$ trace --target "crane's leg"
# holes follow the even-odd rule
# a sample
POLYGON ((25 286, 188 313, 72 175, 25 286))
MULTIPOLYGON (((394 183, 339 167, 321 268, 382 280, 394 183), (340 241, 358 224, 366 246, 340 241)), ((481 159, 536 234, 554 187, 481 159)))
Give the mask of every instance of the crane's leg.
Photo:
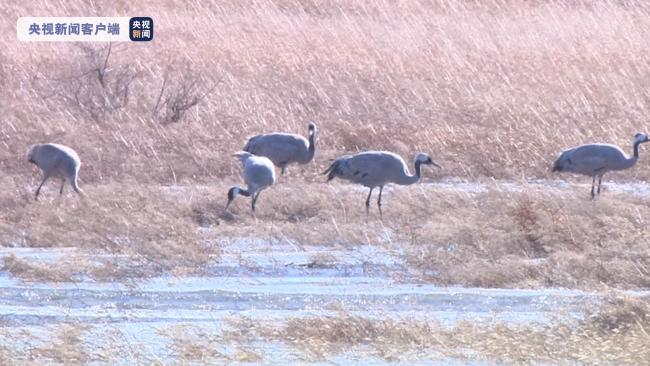
POLYGON ((593 200, 595 196, 595 191, 594 193, 595 186, 594 188, 595 184, 596 175, 595 174, 592 178, 592 182, 591 195, 591 199, 593 200))
POLYGON ((285 173, 286 166, 284 165, 282 165, 281 168, 281 175, 284 175, 285 173))
POLYGON ((60 189, 60 196, 62 196, 64 189, 64 188, 66 181, 67 180, 63 179, 62 182, 60 189))
POLYGON ((600 194, 601 188, 601 184, 603 175, 600 175, 599 178, 597 193, 599 196, 600 194))
POLYGON ((380 215, 380 219, 381 218, 383 217, 382 210, 382 206, 381 199, 383 190, 383 186, 380 186, 380 190, 379 195, 377 202, 378 207, 380 215))
POLYGON ((35 200, 37 200, 40 193, 40 190, 44 183, 46 182, 49 177, 48 175, 45 175, 44 179, 38 187, 35 193, 35 200))
POLYGON ((261 191, 256 193, 252 196, 252 211, 255 212, 255 208, 256 202, 258 198, 261 191))
POLYGON ((372 189, 371 187, 368 195, 367 198, 365 205, 366 203, 366 216, 368 216, 369 212, 370 200, 372 192, 374 188, 374 186, 372 189))
POLYGON ((75 170, 74 174, 70 181, 72 187, 74 191, 80 195, 85 198, 85 193, 79 188, 78 183, 78 170, 79 169, 75 170))

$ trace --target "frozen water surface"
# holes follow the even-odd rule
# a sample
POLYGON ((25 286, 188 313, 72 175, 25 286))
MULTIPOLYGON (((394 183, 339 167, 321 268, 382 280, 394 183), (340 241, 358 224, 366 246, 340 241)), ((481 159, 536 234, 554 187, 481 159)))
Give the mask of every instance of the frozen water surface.
MULTIPOLYGON (((175 357, 170 347, 170 335, 177 326, 198 328, 209 334, 219 334, 233 317, 245 317, 253 321, 282 325, 286 319, 340 314, 342 310, 349 314, 372 319, 423 320, 437 321, 444 326, 452 326, 458 321, 496 321, 523 324, 544 324, 556 318, 581 318, 583 309, 600 301, 600 295, 581 291, 561 289, 497 289, 444 287, 393 280, 388 272, 401 270, 400 252, 365 246, 338 248, 304 246, 300 251, 290 245, 268 246, 261 242, 244 238, 234 238, 224 248, 222 260, 211 269, 207 277, 162 277, 144 281, 133 287, 118 283, 99 283, 88 280, 74 283, 25 283, 4 275, 0 276, 0 315, 5 323, 30 334, 48 333, 62 324, 85 322, 93 325, 84 335, 83 342, 91 349, 100 349, 108 336, 119 343, 139 345, 139 349, 155 359, 172 361, 175 357), (325 268, 310 268, 309 263, 322 252, 329 253, 333 263, 325 268), (255 265, 233 272, 242 256, 255 265), (382 268, 378 271, 368 270, 368 266, 382 268)), ((254 346, 264 354, 264 362, 275 363, 294 359, 296 352, 283 343, 257 341, 254 346)), ((42 261, 50 261, 63 254, 90 255, 73 250, 16 250, 4 249, 4 253, 12 252, 17 256, 42 261)), ((359 358, 358 354, 342 353, 330 361, 346 364, 387 364, 385 360, 359 358)), ((0 338, 0 342, 21 349, 30 349, 50 339, 46 336, 25 338, 16 344, 16 339, 0 338)), ((468 363, 450 359, 434 360, 430 364, 464 365, 468 363)), ((128 365, 134 361, 127 357, 120 361, 113 359, 112 363, 128 365)), ((220 353, 233 352, 226 343, 220 353)))

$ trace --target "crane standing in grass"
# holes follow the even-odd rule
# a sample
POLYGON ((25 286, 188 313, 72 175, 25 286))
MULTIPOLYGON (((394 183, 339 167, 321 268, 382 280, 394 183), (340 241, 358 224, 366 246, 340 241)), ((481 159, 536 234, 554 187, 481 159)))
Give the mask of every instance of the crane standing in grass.
POLYGON ((35 199, 38 199, 41 187, 50 177, 54 177, 62 179, 62 183, 60 189, 60 195, 62 195, 66 181, 70 183, 74 191, 83 196, 83 191, 79 188, 77 180, 81 162, 76 152, 69 147, 59 144, 50 143, 46 144, 41 144, 33 145, 28 154, 28 161, 39 167, 44 172, 44 178, 35 193, 35 199))
POLYGON ((236 186, 229 189, 228 194, 228 201, 225 208, 227 210, 230 204, 238 194, 245 196, 250 196, 252 200, 251 207, 253 212, 255 212, 255 205, 261 191, 266 188, 274 184, 276 178, 273 164, 269 158, 257 156, 247 152, 239 152, 233 155, 241 160, 243 167, 243 175, 247 188, 243 189, 236 186))
POLYGON ((591 198, 595 198, 595 181, 597 176, 599 179, 597 193, 600 194, 602 177, 607 172, 627 169, 633 167, 637 162, 639 155, 639 145, 649 141, 648 136, 643 133, 638 133, 634 135, 633 144, 633 157, 628 157, 622 149, 616 145, 597 143, 583 145, 566 150, 562 152, 555 162, 551 172, 571 172, 592 177, 591 198))
POLYGON ((249 139, 244 148, 245 151, 255 155, 267 157, 277 166, 281 169, 281 174, 284 174, 287 165, 294 163, 303 164, 307 164, 313 159, 315 152, 316 126, 314 123, 309 123, 308 128, 309 135, 307 139, 300 135, 284 133, 274 133, 258 135, 249 139))
POLYGON ((380 188, 379 196, 377 202, 380 214, 382 216, 381 205, 381 198, 384 185, 391 183, 402 185, 409 185, 417 182, 421 175, 421 164, 433 165, 439 168, 441 167, 429 157, 426 153, 418 153, 414 160, 415 174, 411 175, 404 160, 398 155, 391 152, 379 151, 369 151, 351 155, 347 155, 337 158, 323 174, 328 175, 327 182, 337 177, 368 187, 370 190, 366 200, 366 214, 368 214, 370 203, 371 194, 376 186, 380 188))

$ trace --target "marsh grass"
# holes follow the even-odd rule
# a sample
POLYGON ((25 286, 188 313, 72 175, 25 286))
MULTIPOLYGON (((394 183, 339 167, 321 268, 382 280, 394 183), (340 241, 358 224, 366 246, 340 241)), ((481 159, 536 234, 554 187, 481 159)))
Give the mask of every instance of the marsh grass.
POLYGON ((336 355, 346 354, 361 357, 377 357, 386 361, 401 362, 426 359, 439 360, 451 359, 493 362, 511 364, 549 363, 554 364, 585 364, 614 363, 622 365, 641 365, 648 360, 650 340, 647 330, 650 325, 650 308, 648 299, 628 298, 614 295, 603 303, 586 311, 583 320, 558 320, 546 325, 520 325, 495 321, 472 322, 462 321, 451 327, 443 326, 434 319, 398 319, 377 317, 367 318, 343 312, 337 315, 287 319, 286 323, 280 324, 254 322, 242 317, 230 319, 230 329, 224 332, 225 339, 231 342, 248 342, 259 339, 287 344, 309 361, 321 361, 336 355))
POLYGON ((30 263, 10 255, 4 259, 4 268, 19 277, 32 280, 39 280, 37 274, 41 268, 41 280, 68 279, 85 275, 104 280, 134 277, 139 278, 148 277, 167 272, 190 274, 200 272, 203 265, 218 258, 218 249, 204 244, 209 237, 200 233, 192 219, 189 202, 176 201, 165 193, 163 188, 152 188, 115 185, 110 186, 97 186, 86 188, 87 196, 86 200, 72 194, 59 197, 58 192, 46 191, 40 201, 34 201, 30 194, 21 187, 14 186, 7 192, 0 194, 1 198, 11 209, 0 212, 0 219, 6 226, 1 235, 7 246, 49 248, 77 248, 81 254, 96 253, 98 257, 91 260, 73 256, 58 259, 59 265, 30 263), (101 254, 113 254, 112 258, 101 254))
MULTIPOLYGON (((648 249, 647 219, 650 215, 648 198, 608 192, 592 202, 582 187, 560 191, 519 183, 515 190, 485 183, 486 191, 473 193, 428 185, 389 188, 384 194, 384 216, 381 220, 374 204, 367 218, 364 205, 365 191, 342 183, 300 183, 284 181, 262 193, 255 216, 250 212, 250 199, 239 196, 226 212, 224 208, 228 187, 238 180, 232 178, 227 182, 206 186, 138 187, 129 184, 87 187, 88 199, 83 200, 71 194, 59 198, 55 192, 45 191, 43 200, 34 203, 27 190, 9 181, 10 189, 0 195, 0 199, 15 208, 0 214, 0 221, 7 227, 1 234, 6 242, 15 247, 74 247, 86 253, 90 251, 115 255, 114 259, 79 260, 67 259, 68 265, 55 266, 58 273, 44 271, 43 278, 78 278, 80 274, 102 279, 129 277, 144 278, 167 272, 183 275, 201 273, 206 266, 218 263, 219 241, 252 237, 267 243, 287 244, 299 250, 304 245, 322 245, 326 247, 367 245, 378 246, 401 256, 408 271, 396 271, 396 277, 439 284, 487 287, 562 287, 592 289, 614 288, 629 289, 650 287, 650 253, 648 249)), ((40 266, 9 257, 5 261, 5 268, 15 275, 33 279, 40 266)), ((314 258, 314 264, 333 266, 332 258, 314 258)))
POLYGON ((284 183, 266 191, 260 197, 256 216, 251 215, 247 200, 237 201, 231 207, 232 222, 209 227, 221 235, 229 237, 249 236, 253 227, 257 236, 271 243, 278 242, 300 247, 300 243, 336 246, 370 245, 383 247, 391 252, 398 250, 403 253, 406 266, 415 277, 408 278, 446 285, 457 284, 482 287, 560 287, 597 289, 610 287, 623 288, 647 288, 650 284, 650 253, 647 248, 648 239, 646 218, 650 213, 647 198, 609 193, 594 201, 588 200, 588 192, 578 188, 561 192, 529 187, 524 183, 515 191, 488 185, 488 191, 472 194, 429 186, 394 188, 384 194, 384 218, 380 219, 375 206, 367 219, 364 204, 365 192, 337 183, 328 185, 316 184, 297 185, 284 183), (293 198, 299 192, 307 192, 302 200, 293 198), (308 212, 295 222, 296 212, 308 212))
POLYGON ((172 353, 174 358, 182 362, 186 362, 203 364, 210 363, 256 363, 264 361, 264 353, 260 350, 255 349, 249 345, 241 343, 236 344, 230 349, 226 351, 223 335, 210 331, 198 326, 184 325, 163 328, 159 333, 163 336, 167 337, 171 342, 168 348, 172 353))
MULTIPOLYGON (((253 134, 278 130, 305 133, 307 121, 315 120, 320 128, 318 153, 314 166, 295 172, 299 180, 313 180, 313 173, 324 169, 329 159, 346 152, 370 149, 390 149, 410 159, 417 150, 427 151, 445 166, 442 174, 472 178, 481 177, 510 178, 546 176, 552 160, 562 148, 594 140, 612 142, 629 149, 632 135, 646 126, 650 97, 647 86, 649 6, 639 1, 532 2, 505 0, 494 3, 431 1, 405 3, 358 1, 267 0, 254 2, 206 1, 185 7, 168 0, 155 5, 100 1, 89 5, 28 2, 1 4, 0 12, 6 20, 30 13, 69 15, 146 13, 162 21, 154 42, 144 45, 121 43, 113 46, 104 76, 98 77, 109 46, 60 43, 18 43, 11 21, 2 26, 2 122, 0 132, 0 168, 7 175, 29 176, 23 156, 33 142, 54 141, 68 144, 78 150, 84 162, 81 179, 95 184, 132 179, 141 184, 204 183, 237 173, 237 164, 227 158, 253 134), (162 88, 168 78, 167 88, 198 91, 189 96, 208 94, 170 125, 165 113, 152 113, 160 103, 162 88), (79 88, 92 90, 91 114, 69 95, 79 88), (102 104, 117 93, 120 106, 102 104), (121 100, 127 83, 130 89, 126 101, 121 100)), ((648 161, 641 158, 639 169, 625 173, 627 177, 648 179, 648 161)))

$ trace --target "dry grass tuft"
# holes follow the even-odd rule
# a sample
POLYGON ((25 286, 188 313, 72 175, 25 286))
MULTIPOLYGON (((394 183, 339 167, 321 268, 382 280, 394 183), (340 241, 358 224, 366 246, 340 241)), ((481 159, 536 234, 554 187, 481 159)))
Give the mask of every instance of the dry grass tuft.
POLYGON ((53 334, 53 338, 49 339, 44 345, 34 348, 30 350, 30 359, 35 360, 41 360, 38 362, 50 362, 60 364, 85 364, 90 360, 89 355, 89 351, 85 348, 82 337, 89 328, 88 324, 61 324, 59 329, 53 334))
POLYGON ((289 319, 284 327, 279 332, 271 331, 263 336, 270 336, 270 340, 284 341, 301 351, 306 353, 311 359, 325 359, 329 355, 351 351, 363 346, 371 346, 383 359, 397 361, 399 352, 411 348, 417 348, 431 343, 431 339, 427 335, 434 331, 430 324, 424 322, 420 324, 410 324, 409 328, 400 322, 388 319, 380 321, 348 315, 342 315, 302 319, 302 318, 289 319))
POLYGON ((196 326, 179 325, 167 328, 160 331, 161 335, 165 336, 171 340, 169 348, 173 355, 179 362, 184 363, 214 364, 215 363, 253 363, 263 361, 263 355, 257 351, 246 347, 242 344, 237 344, 226 352, 219 351, 225 349, 223 340, 221 336, 196 326))
POLYGON ((74 275, 78 274, 79 266, 71 266, 65 261, 62 267, 61 263, 54 263, 40 264, 17 258, 14 254, 3 257, 2 270, 8 272, 14 277, 27 281, 52 282, 68 282, 72 281, 74 275))
POLYGON ((442 284, 461 284, 484 287, 598 287, 603 284, 614 287, 648 288, 649 284, 650 255, 645 244, 650 240, 645 230, 648 200, 613 195, 603 196, 593 203, 580 196, 557 196, 538 191, 506 192, 494 190, 474 197, 455 199, 449 212, 432 214, 414 233, 409 250, 409 263, 419 269, 424 277, 442 284))
MULTIPOLYGON (((41 247, 45 248, 74 247, 85 253, 91 252, 117 255, 112 264, 99 258, 94 262, 78 263, 50 271, 44 266, 43 278, 70 279, 65 269, 77 273, 85 270, 88 275, 103 279, 118 278, 126 276, 146 277, 169 271, 199 272, 206 263, 215 259, 218 254, 218 248, 210 248, 205 243, 205 237, 198 232, 190 214, 191 202, 180 202, 172 198, 161 188, 134 187, 130 185, 123 186, 115 185, 90 187, 86 190, 88 195, 86 200, 70 194, 61 198, 46 191, 45 199, 35 202, 16 186, 8 192, 0 194, 2 200, 8 201, 13 209, 0 213, 0 220, 8 229, 1 234, 4 241, 15 247, 41 247), (21 196, 14 195, 12 191, 22 192, 21 196)), ((35 267, 9 256, 5 261, 5 267, 18 274, 33 278, 35 267)))
POLYGON ((616 333, 623 333, 637 331, 646 337, 650 343, 650 299, 646 298, 634 298, 622 296, 608 298, 598 311, 589 315, 585 321, 585 325, 601 334, 616 333))
POLYGON ((289 319, 283 324, 261 324, 244 319, 235 319, 229 323, 232 329, 225 332, 226 339, 247 342, 259 339, 287 344, 301 353, 310 361, 319 361, 338 355, 361 355, 365 358, 378 357, 388 361, 404 362, 427 359, 440 360, 453 359, 470 361, 483 361, 510 364, 548 363, 553 364, 586 364, 615 363, 621 365, 635 365, 644 364, 650 355, 650 337, 646 331, 650 326, 648 299, 618 299, 611 300, 586 316, 585 320, 557 320, 548 325, 521 325, 497 322, 460 322, 449 329, 430 319, 416 319, 367 318, 346 313, 333 316, 322 316, 289 319))

